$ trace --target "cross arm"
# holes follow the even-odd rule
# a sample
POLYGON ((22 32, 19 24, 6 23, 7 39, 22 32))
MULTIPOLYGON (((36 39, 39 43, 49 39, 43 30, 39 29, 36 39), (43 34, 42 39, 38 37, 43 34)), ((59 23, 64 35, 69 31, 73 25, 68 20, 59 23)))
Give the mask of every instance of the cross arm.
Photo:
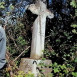
POLYGON ((36 6, 36 4, 31 4, 30 6, 29 4, 28 10, 29 10, 34 14, 39 15, 39 7, 36 6))

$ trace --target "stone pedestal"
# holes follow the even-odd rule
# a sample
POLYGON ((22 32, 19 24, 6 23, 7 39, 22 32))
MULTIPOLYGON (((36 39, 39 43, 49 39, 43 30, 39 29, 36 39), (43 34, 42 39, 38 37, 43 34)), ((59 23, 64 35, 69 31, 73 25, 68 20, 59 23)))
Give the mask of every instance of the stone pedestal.
POLYGON ((25 58, 22 58, 21 61, 19 68, 21 71, 24 71, 24 73, 28 73, 29 71, 33 73, 34 73, 35 77, 38 77, 36 76, 41 77, 37 75, 40 75, 41 73, 45 75, 45 77, 49 77, 47 76, 50 72, 51 74, 52 69, 48 67, 47 67, 42 66, 41 68, 40 63, 41 63, 45 65, 48 65, 52 63, 51 60, 47 60, 41 61, 43 60, 37 60, 25 58), (44 71, 41 71, 42 70, 44 71))

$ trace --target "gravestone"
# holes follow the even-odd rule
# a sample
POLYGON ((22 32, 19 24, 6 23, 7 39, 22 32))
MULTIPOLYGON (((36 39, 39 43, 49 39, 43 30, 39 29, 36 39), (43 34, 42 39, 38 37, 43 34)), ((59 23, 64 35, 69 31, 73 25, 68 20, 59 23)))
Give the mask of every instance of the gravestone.
MULTIPOLYGON (((40 71, 37 69, 40 69, 40 67, 38 67, 38 64, 42 61, 41 58, 43 55, 44 48, 45 36, 46 21, 46 17, 51 18, 55 17, 54 16, 53 13, 52 13, 46 8, 46 4, 44 2, 47 0, 40 1, 42 0, 37 0, 35 4, 31 4, 28 8, 32 13, 38 15, 36 19, 33 24, 32 40, 31 46, 31 50, 30 59, 24 58, 21 59, 20 68, 19 66, 20 70, 21 70, 25 72, 26 74, 28 71, 32 71, 30 72, 34 73, 35 77, 37 77, 40 71)), ((45 76, 49 73, 47 72, 51 73, 51 69, 49 68, 41 68, 44 70, 48 70, 44 72, 45 76)), ((46 65, 51 64, 51 60, 45 60, 44 62, 46 65)))

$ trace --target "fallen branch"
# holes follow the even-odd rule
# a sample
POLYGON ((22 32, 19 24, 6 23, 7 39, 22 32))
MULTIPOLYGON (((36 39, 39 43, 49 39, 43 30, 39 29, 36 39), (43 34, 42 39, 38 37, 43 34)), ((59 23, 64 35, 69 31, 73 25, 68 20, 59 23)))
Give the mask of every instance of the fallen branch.
POLYGON ((8 65, 6 69, 6 71, 8 71, 10 75, 10 77, 15 77, 13 76, 14 74, 12 67, 15 67, 16 70, 20 70, 18 69, 20 68, 16 67, 15 62, 23 53, 26 53, 24 52, 30 48, 30 46, 28 46, 20 55, 16 57, 13 61, 11 60, 10 59, 11 54, 7 51, 6 56, 7 62, 8 60, 8 65))
POLYGON ((22 53, 13 60, 14 63, 24 52, 30 48, 30 46, 28 46, 22 53))

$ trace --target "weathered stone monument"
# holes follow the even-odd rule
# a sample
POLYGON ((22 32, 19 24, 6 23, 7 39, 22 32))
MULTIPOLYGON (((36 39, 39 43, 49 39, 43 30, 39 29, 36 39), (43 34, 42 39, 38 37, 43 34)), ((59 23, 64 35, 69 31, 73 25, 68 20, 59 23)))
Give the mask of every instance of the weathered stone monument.
POLYGON ((52 14, 46 7, 46 4, 41 1, 42 0, 37 0, 36 4, 31 4, 28 9, 33 13, 38 15, 38 16, 35 21, 33 25, 33 29, 32 38, 31 53, 31 56, 29 57, 36 59, 42 58, 41 57, 43 54, 44 49, 45 35, 46 19, 47 15, 49 18, 53 18, 54 14, 53 16, 53 12, 52 14))
MULTIPOLYGON (((32 39, 31 48, 31 52, 30 59, 21 59, 20 70, 23 70, 23 68, 25 73, 29 71, 32 71, 30 72, 34 73, 35 77, 37 77, 38 74, 37 69, 37 65, 41 62, 41 58, 43 55, 44 48, 45 36, 46 21, 46 17, 53 18, 54 17, 53 13, 50 12, 47 8, 45 3, 43 3, 47 0, 41 0, 43 1, 39 0, 36 0, 36 3, 35 4, 31 4, 28 8, 32 13, 38 15, 38 16, 34 22, 33 25, 32 39)), ((45 64, 49 64, 52 62, 49 60, 44 61, 45 64)))

